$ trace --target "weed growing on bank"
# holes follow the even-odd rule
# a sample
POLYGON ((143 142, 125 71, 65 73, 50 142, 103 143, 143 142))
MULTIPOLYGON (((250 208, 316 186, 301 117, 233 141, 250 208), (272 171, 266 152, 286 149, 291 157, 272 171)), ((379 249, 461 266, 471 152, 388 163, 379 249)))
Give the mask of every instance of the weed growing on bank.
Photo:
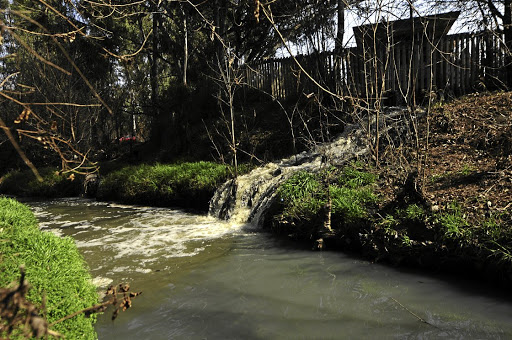
MULTIPOLYGON (((91 282, 87 267, 71 238, 61 238, 47 232, 40 231, 35 217, 28 207, 12 199, 0 198, 0 274, 0 287, 5 287, 18 280, 20 275, 20 266, 25 266, 26 278, 31 287, 26 298, 36 306, 43 306, 44 300, 44 316, 50 323, 97 303, 98 297, 95 286, 91 282)), ((83 314, 57 324, 51 328, 69 339, 93 339, 97 337, 93 326, 96 319, 94 315, 87 319, 83 314)), ((21 328, 14 335, 23 338, 21 328)))
POLYGON ((298 172, 282 184, 277 192, 281 203, 281 213, 277 215, 272 227, 276 232, 294 235, 299 238, 307 237, 312 239, 322 226, 326 214, 332 214, 333 229, 350 228, 355 226, 369 216, 369 209, 378 202, 373 186, 376 180, 376 176, 368 172, 359 170, 356 163, 340 169, 331 169, 318 173, 298 172))
POLYGON ((112 172, 103 178, 98 189, 97 199, 119 201, 127 203, 163 206, 176 206, 206 210, 208 203, 217 187, 229 177, 229 166, 208 162, 196 162, 194 163, 164 164, 128 166, 112 172))
MULTIPOLYGON (((383 204, 375 193, 381 189, 376 176, 359 165, 353 164, 340 169, 331 169, 317 173, 298 172, 281 185, 278 191, 278 203, 270 226, 274 232, 313 243, 315 248, 323 249, 331 247, 359 252, 371 260, 434 268, 441 268, 469 273, 492 273, 492 277, 501 280, 512 280, 512 231, 508 226, 512 217, 509 211, 503 210, 499 212, 489 210, 487 214, 470 219, 467 210, 467 204, 453 201, 441 207, 434 208, 424 201, 409 193, 402 195, 398 192, 394 201, 383 204)), ((464 169, 464 175, 471 174, 472 170, 464 169)))

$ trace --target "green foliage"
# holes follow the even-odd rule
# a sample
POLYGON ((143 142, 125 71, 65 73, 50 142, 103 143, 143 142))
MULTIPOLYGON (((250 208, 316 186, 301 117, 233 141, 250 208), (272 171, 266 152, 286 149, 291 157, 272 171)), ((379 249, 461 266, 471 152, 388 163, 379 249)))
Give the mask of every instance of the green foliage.
POLYGON ((416 220, 418 221, 423 219, 425 215, 426 214, 424 209, 420 206, 416 204, 411 204, 406 207, 406 208, 404 212, 405 218, 406 218, 410 220, 416 220))
MULTIPOLYGON (((71 238, 61 238, 47 232, 41 232, 38 228, 37 221, 29 208, 14 200, 0 197, 0 273, 0 286, 3 287, 18 279, 20 274, 19 267, 24 264, 26 271, 26 278, 32 287, 27 298, 36 305, 41 305, 44 296, 46 301, 46 317, 50 323, 74 312, 93 305, 98 302, 98 298, 95 287, 91 283, 87 267, 71 238)), ((83 314, 55 325, 52 329, 63 334, 69 339, 95 339, 96 335, 93 326, 96 317, 86 318, 83 314)))
POLYGON ((475 168, 468 164, 464 164, 462 168, 459 170, 455 172, 448 172, 441 174, 436 174, 432 175, 431 179, 432 183, 435 183, 445 181, 461 181, 469 177, 475 173, 475 168))
MULTIPOLYGON (((377 198, 371 188, 366 187, 360 188, 331 186, 330 188, 330 192, 332 203, 332 210, 333 214, 342 215, 346 223, 350 223, 368 216, 367 205, 376 202, 377 198)), ((352 184, 355 182, 349 182, 352 184)))
MULTIPOLYGON (((199 197, 202 201, 210 199, 219 184, 227 179, 229 171, 228 166, 207 162, 197 162, 193 163, 184 163, 168 165, 164 164, 128 166, 110 173, 102 180, 98 189, 98 198, 103 199, 117 200, 129 203, 160 205, 178 205, 199 197)), ((197 202, 203 204, 205 202, 197 202)))
POLYGON ((371 173, 358 170, 355 165, 351 165, 353 166, 348 166, 343 169, 338 179, 340 186, 344 186, 352 188, 358 188, 370 185, 376 182, 377 176, 371 173))
POLYGON ((11 172, 2 177, 0 181, 0 193, 29 197, 66 197, 79 195, 81 190, 81 182, 73 176, 71 177, 60 174, 56 168, 47 167, 38 169, 43 179, 42 183, 38 181, 30 170, 18 171, 11 172))
POLYGON ((330 196, 332 207, 332 214, 339 217, 347 224, 352 223, 359 219, 365 218, 368 214, 367 207, 377 201, 377 197, 370 186, 376 179, 374 175, 360 171, 350 166, 342 169, 341 174, 337 175, 338 181, 328 186, 324 183, 329 183, 328 179, 333 175, 336 175, 336 169, 331 169, 320 174, 313 174, 305 172, 299 172, 282 184, 278 193, 284 205, 283 212, 283 217, 310 219, 318 215, 326 205, 330 196))
POLYGON ((455 238, 462 237, 467 230, 464 229, 470 225, 465 218, 460 205, 456 202, 452 202, 448 207, 448 211, 439 215, 438 219, 440 223, 445 238, 455 238))
POLYGON ((322 185, 316 175, 301 171, 296 174, 283 183, 280 187, 278 193, 285 207, 283 212, 283 216, 293 218, 310 218, 319 213, 320 210, 325 204, 326 195, 323 191, 322 185))
POLYGON ((283 199, 285 203, 291 203, 296 200, 300 200, 320 191, 321 189, 321 184, 318 179, 315 175, 307 172, 301 171, 296 174, 282 184, 279 190, 279 196, 283 199))
POLYGON ((400 224, 400 220, 398 218, 391 214, 387 214, 379 221, 378 225, 383 227, 386 231, 392 229, 400 224))
POLYGON ((412 247, 412 241, 407 234, 406 235, 405 233, 401 235, 401 245, 405 247, 412 247))
POLYGON ((496 240, 501 238, 502 237, 507 236, 507 230, 503 229, 500 225, 497 219, 493 217, 484 220, 482 224, 481 225, 481 232, 490 238, 496 240))
POLYGON ((464 164, 461 170, 459 170, 460 175, 464 176, 468 176, 472 174, 475 170, 474 167, 471 166, 467 164, 464 164))

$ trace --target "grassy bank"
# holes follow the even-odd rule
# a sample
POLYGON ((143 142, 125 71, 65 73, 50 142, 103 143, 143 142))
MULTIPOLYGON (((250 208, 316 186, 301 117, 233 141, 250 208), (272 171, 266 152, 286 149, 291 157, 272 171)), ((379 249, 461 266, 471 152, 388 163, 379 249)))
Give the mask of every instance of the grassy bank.
POLYGON ((321 238, 325 247, 353 251, 371 260, 456 272, 508 283, 512 281, 512 135, 512 92, 470 95, 436 107, 430 113, 430 125, 421 119, 418 126, 418 144, 428 144, 427 155, 422 154, 422 164, 418 169, 418 150, 404 142, 397 150, 383 144, 380 169, 372 169, 361 164, 314 175, 299 173, 281 187, 279 204, 275 207, 275 215, 268 227, 277 232, 310 242, 321 238), (369 180, 372 174, 377 175, 373 184, 369 180), (344 176, 349 180, 339 179, 344 176))
POLYGON ((378 199, 372 188, 376 178, 373 174, 357 170, 355 166, 349 166, 341 170, 333 168, 316 174, 301 172, 297 173, 280 186, 278 193, 280 205, 278 209, 279 213, 271 226, 274 231, 280 234, 290 235, 299 239, 318 239, 325 233, 337 232, 335 230, 357 228, 366 223, 369 216, 368 212, 375 204, 378 199))
MULTIPOLYGON (((108 200, 132 204, 189 208, 207 211, 209 202, 217 187, 230 176, 230 167, 225 165, 202 161, 174 164, 162 164, 118 165, 99 169, 101 181, 96 194, 99 200, 108 200)), ((69 176, 59 175, 57 169, 50 168, 40 168, 39 170, 44 180, 40 183, 29 170, 19 171, 13 171, 0 178, 0 193, 11 195, 29 197, 66 197, 79 196, 83 191, 83 176, 69 176)), ((238 170, 244 173, 244 166, 238 170)))
POLYGON ((461 203, 453 202, 443 209, 433 206, 412 192, 404 185, 392 201, 377 195, 385 181, 378 181, 375 173, 365 171, 362 166, 351 165, 344 168, 314 174, 299 172, 284 183, 279 190, 278 207, 274 207, 274 218, 266 225, 276 233, 312 243, 315 248, 339 249, 358 253, 370 260, 440 270, 452 270, 474 276, 485 276, 490 279, 498 279, 504 282, 512 282, 512 233, 509 225, 511 213, 505 212, 484 215, 477 219, 469 219, 466 209, 461 203))
POLYGON ((98 189, 97 198, 101 200, 112 200, 127 203, 160 206, 174 206, 186 208, 192 208, 207 211, 209 202, 216 188, 229 177, 229 166, 208 162, 194 162, 196 163, 164 164, 128 166, 110 173, 102 179, 98 189))
MULTIPOLYGON (((58 237, 50 233, 40 231, 35 217, 28 207, 12 199, 0 198, 0 274, 0 287, 4 287, 19 279, 20 274, 19 267, 24 264, 26 271, 26 278, 32 287, 28 294, 28 300, 40 307, 45 299, 45 316, 50 323, 74 312, 93 305, 98 302, 98 296, 95 288, 90 282, 90 277, 87 268, 72 239, 58 237)), ((96 317, 85 318, 83 314, 55 325, 52 329, 64 335, 69 339, 95 339, 96 335, 93 325, 96 317)))

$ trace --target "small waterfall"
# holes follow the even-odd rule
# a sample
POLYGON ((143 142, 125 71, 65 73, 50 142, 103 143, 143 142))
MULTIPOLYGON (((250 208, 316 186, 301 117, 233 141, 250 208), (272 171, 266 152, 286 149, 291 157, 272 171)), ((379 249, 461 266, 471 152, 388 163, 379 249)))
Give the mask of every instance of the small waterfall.
POLYGON ((275 163, 269 163, 235 179, 231 179, 218 188, 210 202, 209 215, 239 223, 251 222, 258 225, 263 212, 267 210, 275 199, 279 185, 297 171, 307 171, 314 172, 319 170, 327 158, 332 165, 342 164, 356 156, 364 154, 367 150, 362 131, 355 125, 346 126, 345 132, 333 142, 319 145, 311 152, 303 152, 275 163))
MULTIPOLYGON (((298 171, 318 172, 326 164, 338 166, 345 164, 353 159, 369 153, 367 138, 367 131, 363 130, 358 124, 351 124, 346 126, 344 132, 332 142, 317 145, 311 152, 303 152, 275 163, 269 163, 235 179, 230 180, 219 187, 210 202, 209 214, 215 217, 232 221, 236 223, 245 223, 250 222, 256 225, 263 223, 264 212, 272 205, 276 197, 279 185, 298 171)), ((402 123, 410 116, 405 109, 390 108, 390 112, 383 114, 379 123, 382 134, 395 130, 393 135, 400 135, 407 124, 402 123)))

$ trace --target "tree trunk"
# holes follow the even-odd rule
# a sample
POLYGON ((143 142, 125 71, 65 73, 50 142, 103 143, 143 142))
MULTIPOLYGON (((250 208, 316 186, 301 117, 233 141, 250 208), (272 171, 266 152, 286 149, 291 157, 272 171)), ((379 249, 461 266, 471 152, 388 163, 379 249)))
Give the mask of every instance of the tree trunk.
POLYGON ((187 86, 187 78, 188 58, 188 27, 187 16, 183 8, 183 4, 180 4, 180 9, 182 13, 183 17, 184 42, 184 51, 183 72, 183 84, 186 88, 187 86))
POLYGON ((158 30, 158 22, 156 17, 158 13, 154 12, 152 15, 152 26, 153 30, 152 43, 151 70, 150 71, 151 95, 152 107, 154 117, 158 116, 158 82, 157 78, 158 70, 158 59, 157 55, 158 47, 158 36, 157 38, 158 30))
POLYGON ((344 25, 345 27, 345 0, 338 0, 337 11, 337 34, 335 44, 335 49, 338 54, 340 54, 343 49, 343 42, 345 30, 344 25))
POLYGON ((151 144, 153 148, 160 149, 162 145, 164 133, 167 123, 159 109, 158 91, 159 93, 158 84, 158 17, 157 8, 154 7, 152 17, 152 27, 153 31, 152 40, 152 50, 149 57, 151 62, 150 76, 151 96, 152 115, 153 119, 151 129, 151 144))
POLYGON ((504 3, 503 28, 504 34, 505 44, 507 48, 506 59, 506 82, 509 89, 512 89, 512 0, 505 0, 504 3))
POLYGON ((342 68, 343 58, 343 44, 345 29, 344 30, 345 22, 345 0, 338 0, 337 7, 337 33, 335 43, 335 74, 334 79, 335 83, 333 88, 334 88, 337 94, 342 94, 344 89, 343 81, 344 77, 342 68))

